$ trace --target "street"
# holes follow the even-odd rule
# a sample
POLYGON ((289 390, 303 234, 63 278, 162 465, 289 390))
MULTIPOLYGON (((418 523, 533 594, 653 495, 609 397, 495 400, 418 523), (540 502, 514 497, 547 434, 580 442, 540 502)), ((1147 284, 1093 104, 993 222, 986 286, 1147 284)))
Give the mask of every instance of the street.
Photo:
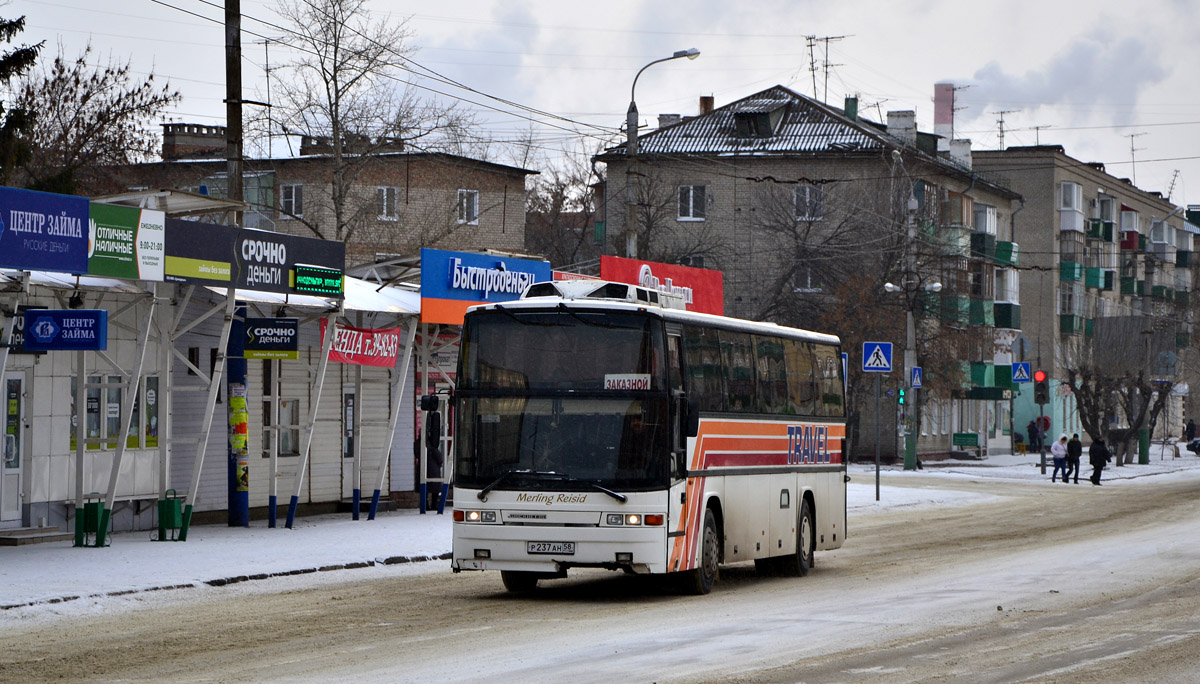
POLYGON ((883 478, 889 486, 954 489, 983 495, 974 503, 853 514, 845 548, 817 554, 815 569, 805 578, 758 577, 751 564, 725 568, 711 596, 682 596, 659 580, 595 571, 545 583, 530 596, 505 593, 497 573, 450 574, 444 561, 425 563, 429 572, 339 573, 318 583, 299 578, 179 593, 118 611, 28 624, 0 622, 0 680, 7 682, 73 681, 174 682, 484 681, 663 682, 1157 681, 1193 682, 1200 629, 1200 478, 1194 471, 1107 483, 1102 487, 905 474, 883 478))

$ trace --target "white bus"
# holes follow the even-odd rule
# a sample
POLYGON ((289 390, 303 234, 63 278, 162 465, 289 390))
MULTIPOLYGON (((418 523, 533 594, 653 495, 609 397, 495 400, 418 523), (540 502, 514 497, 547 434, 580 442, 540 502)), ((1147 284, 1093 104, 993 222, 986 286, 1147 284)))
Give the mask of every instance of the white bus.
POLYGON ((835 336, 670 308, 667 294, 632 285, 594 281, 566 281, 531 285, 521 300, 473 307, 465 315, 455 395, 453 570, 498 570, 509 591, 531 591, 541 579, 565 577, 570 568, 604 568, 635 573, 677 573, 689 591, 709 593, 721 564, 753 561, 760 572, 807 575, 816 550, 839 548, 846 538, 844 386, 839 340, 835 336))

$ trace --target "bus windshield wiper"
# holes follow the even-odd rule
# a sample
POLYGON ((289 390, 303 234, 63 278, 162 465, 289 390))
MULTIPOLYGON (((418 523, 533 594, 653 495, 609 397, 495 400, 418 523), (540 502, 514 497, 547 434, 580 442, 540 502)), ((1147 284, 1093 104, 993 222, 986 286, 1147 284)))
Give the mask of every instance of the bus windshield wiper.
POLYGON ((477 494, 477 498, 481 501, 486 501, 486 497, 489 492, 493 490, 511 476, 516 475, 524 475, 533 476, 537 478, 552 477, 564 478, 566 477, 552 471, 548 472, 542 472, 529 469, 511 469, 502 473, 492 482, 486 486, 477 494))
POLYGON ((593 488, 612 497, 620 502, 625 503, 629 497, 602 486, 596 482, 588 481, 587 483, 593 488))

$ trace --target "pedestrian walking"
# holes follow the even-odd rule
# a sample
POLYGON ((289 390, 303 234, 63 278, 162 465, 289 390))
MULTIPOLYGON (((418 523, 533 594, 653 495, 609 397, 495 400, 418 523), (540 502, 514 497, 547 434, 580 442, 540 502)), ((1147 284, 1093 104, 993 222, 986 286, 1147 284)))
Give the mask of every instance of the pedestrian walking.
POLYGON ((1067 444, 1067 470, 1063 479, 1064 483, 1073 476, 1073 482, 1077 484, 1080 467, 1080 463, 1083 449, 1081 441, 1078 434, 1074 433, 1067 444))
POLYGON ((1027 426, 1029 450, 1039 453, 1041 444, 1040 430, 1035 420, 1031 420, 1027 426))
POLYGON ((1052 475, 1052 481, 1053 483, 1061 470, 1064 482, 1067 482, 1067 436, 1064 432, 1058 440, 1052 444, 1050 448, 1053 460, 1054 468, 1052 475))
POLYGON ((1187 442, 1189 443, 1195 439, 1196 435, 1196 425, 1193 419, 1189 419, 1186 425, 1185 430, 1185 434, 1187 442))
POLYGON ((1089 459, 1093 469, 1093 473, 1090 479, 1094 485, 1100 485, 1101 473, 1106 464, 1111 460, 1111 456, 1102 438, 1097 438, 1093 442, 1089 450, 1089 459))

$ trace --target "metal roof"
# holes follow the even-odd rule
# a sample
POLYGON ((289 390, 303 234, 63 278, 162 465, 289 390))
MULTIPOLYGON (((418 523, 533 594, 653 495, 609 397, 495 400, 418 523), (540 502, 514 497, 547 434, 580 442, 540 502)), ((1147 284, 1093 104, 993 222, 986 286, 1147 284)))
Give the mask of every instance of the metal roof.
MULTIPOLYGON (((782 86, 776 86, 716 109, 710 113, 650 132, 639 137, 639 154, 767 154, 868 151, 882 151, 899 145, 870 124, 849 119, 839 110, 801 95, 782 86), (737 120, 740 116, 768 114, 779 116, 775 129, 768 137, 739 133, 737 120)), ((605 154, 624 155, 624 146, 607 149, 605 154)))

